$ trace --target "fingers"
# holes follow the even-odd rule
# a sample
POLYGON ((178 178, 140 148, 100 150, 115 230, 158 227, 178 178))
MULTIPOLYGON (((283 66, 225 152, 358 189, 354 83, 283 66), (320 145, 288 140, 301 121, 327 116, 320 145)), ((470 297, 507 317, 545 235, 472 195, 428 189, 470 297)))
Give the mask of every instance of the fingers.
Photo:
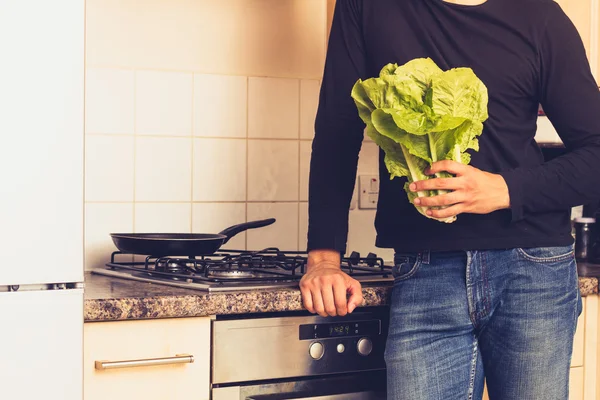
POLYGON ((356 307, 361 306, 363 302, 362 290, 361 285, 356 279, 349 278, 347 285, 348 285, 347 290, 349 294, 350 292, 350 297, 348 301, 348 313, 352 313, 356 307))
POLYGON ((315 313, 315 310, 313 306, 312 295, 311 291, 306 288, 302 288, 301 284, 301 289, 302 299, 304 306, 310 313, 315 313))
POLYGON ((324 317, 328 316, 325 310, 324 303, 321 294, 322 293, 318 290, 315 290, 311 291, 314 310, 319 315, 324 317))
POLYGON ((344 316, 348 313, 347 306, 347 297, 346 299, 347 289, 344 280, 340 278, 338 282, 333 285, 333 294, 336 312, 340 316, 344 316))
POLYGON ((323 301, 325 313, 326 315, 323 316, 336 316, 336 309, 333 292, 333 286, 329 284, 330 285, 323 285, 321 288, 321 293, 323 301))
POLYGON ((459 192, 452 192, 450 193, 436 196, 428 197, 417 198, 413 201, 415 205, 430 207, 439 206, 447 206, 456 204, 461 203, 464 199, 464 195, 459 192))
POLYGON ((462 213, 466 211, 465 207, 462 203, 453 206, 442 209, 428 209, 427 214, 435 218, 446 218, 455 216, 462 213))
POLYGON ((410 185, 410 190, 414 192, 419 192, 429 190, 455 190, 463 188, 464 184, 464 179, 460 178, 434 178, 415 182, 410 185))
POLYGON ((468 172, 471 167, 467 165, 453 161, 449 160, 443 160, 445 161, 434 162, 427 172, 431 174, 435 174, 441 172, 448 172, 452 174, 460 176, 468 172))
POLYGON ((323 275, 323 271, 319 271, 319 273, 314 276, 305 275, 300 283, 302 299, 304 306, 309 312, 318 314, 324 317, 331 316, 343 316, 351 312, 358 306, 362 305, 363 300, 361 286, 359 282, 351 278, 339 270, 335 273, 331 273, 323 275), (347 293, 350 293, 350 299, 347 299, 347 293))

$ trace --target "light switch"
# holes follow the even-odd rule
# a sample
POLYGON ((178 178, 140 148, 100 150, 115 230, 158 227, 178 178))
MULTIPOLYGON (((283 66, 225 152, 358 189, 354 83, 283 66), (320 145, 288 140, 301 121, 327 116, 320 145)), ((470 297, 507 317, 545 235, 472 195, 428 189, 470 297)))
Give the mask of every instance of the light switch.
POLYGON ((377 207, 379 192, 379 177, 375 175, 361 175, 359 178, 359 209, 376 209, 377 207))

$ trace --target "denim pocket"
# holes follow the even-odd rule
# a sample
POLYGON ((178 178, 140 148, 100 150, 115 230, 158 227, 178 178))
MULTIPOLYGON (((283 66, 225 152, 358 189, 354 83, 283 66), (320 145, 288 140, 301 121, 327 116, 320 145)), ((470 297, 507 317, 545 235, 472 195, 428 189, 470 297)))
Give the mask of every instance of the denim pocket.
POLYGON ((409 278, 415 274, 418 270, 422 263, 421 256, 417 254, 396 254, 394 260, 394 266, 392 270, 392 274, 396 282, 404 280, 409 278))
POLYGON ((574 249, 573 244, 569 246, 543 247, 529 248, 518 248, 517 250, 522 257, 529 261, 540 263, 550 263, 567 261, 574 259, 574 249))

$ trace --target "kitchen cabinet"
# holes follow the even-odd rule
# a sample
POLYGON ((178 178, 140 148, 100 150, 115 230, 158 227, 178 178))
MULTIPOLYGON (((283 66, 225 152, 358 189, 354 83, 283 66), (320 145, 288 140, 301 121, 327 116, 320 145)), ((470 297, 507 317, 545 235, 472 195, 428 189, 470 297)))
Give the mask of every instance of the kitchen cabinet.
MULTIPOLYGON (((573 352, 570 374, 570 393, 569 400, 598 400, 597 379, 598 370, 597 366, 598 358, 598 348, 597 344, 598 338, 598 295, 583 297, 583 308, 582 313, 578 321, 577 331, 574 339, 573 352)), ((484 400, 490 400, 486 392, 484 395, 484 400)))
POLYGON ((209 400, 210 383, 210 335, 211 317, 189 318, 104 322, 85 323, 84 328, 84 400, 128 400, 133 399, 156 400, 209 400), (120 361, 139 361, 139 366, 118 365, 120 361), (165 365, 148 365, 168 357, 165 365), (189 356, 194 358, 190 364, 189 356))

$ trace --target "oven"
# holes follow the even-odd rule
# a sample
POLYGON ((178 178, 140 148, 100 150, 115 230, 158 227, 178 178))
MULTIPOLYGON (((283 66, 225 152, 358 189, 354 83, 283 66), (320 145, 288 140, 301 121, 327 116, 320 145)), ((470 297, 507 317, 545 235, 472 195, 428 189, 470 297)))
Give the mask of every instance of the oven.
POLYGON ((282 400, 286 399, 345 400, 375 400, 386 399, 386 378, 384 354, 388 325, 389 311, 387 307, 357 308, 351 315, 325 318, 305 313, 289 313, 281 315, 264 315, 218 318, 213 322, 212 335, 212 400, 282 400))

